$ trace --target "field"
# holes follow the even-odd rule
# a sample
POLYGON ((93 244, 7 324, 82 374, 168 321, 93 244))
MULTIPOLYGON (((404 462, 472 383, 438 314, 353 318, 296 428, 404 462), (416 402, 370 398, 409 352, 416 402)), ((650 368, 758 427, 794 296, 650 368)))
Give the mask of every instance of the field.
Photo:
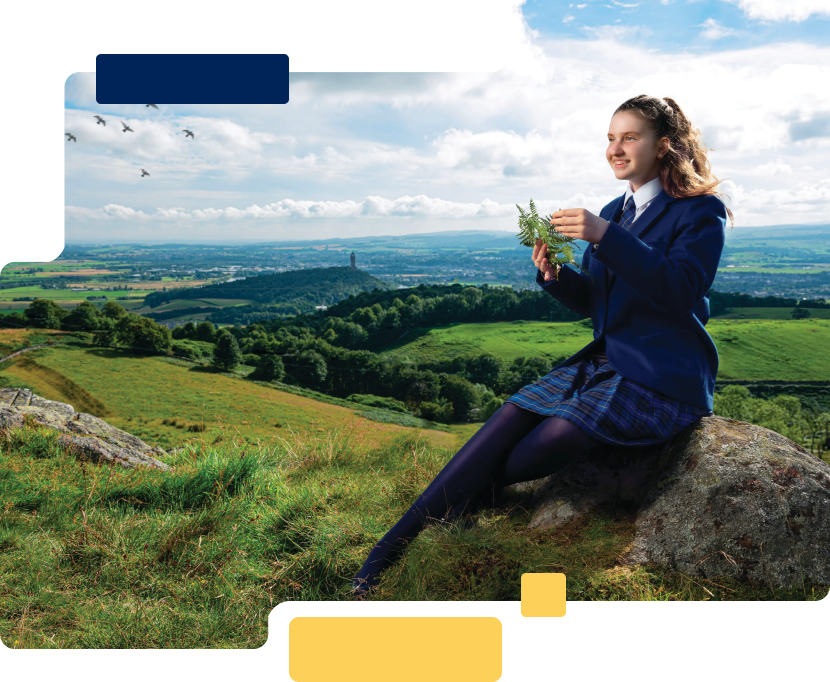
MULTIPOLYGON (((234 440, 216 445, 197 444, 168 458, 173 472, 124 469, 87 464, 59 446, 47 430, 23 427, 0 438, 0 491, 6 504, 0 522, 0 638, 11 648, 255 648, 265 644, 268 612, 284 600, 347 600, 350 582, 372 547, 400 517, 452 456, 454 451, 431 446, 416 434, 403 432, 382 446, 372 446, 375 424, 353 422, 321 442, 305 431, 253 444, 234 440)), ((507 491, 479 512, 426 528, 409 546, 401 561, 383 573, 374 601, 519 601, 524 572, 566 572, 568 600, 820 600, 828 588, 805 582, 790 591, 689 576, 661 567, 618 567, 614 560, 634 537, 634 518, 630 508, 608 508, 554 530, 529 530, 529 495, 507 491)))
POLYGON ((200 303, 205 303, 220 307, 227 307, 251 304, 255 301, 248 299, 234 299, 212 298, 206 298, 204 299, 188 299, 200 303))
MULTIPOLYGON (((48 399, 72 404, 74 408, 100 417, 117 427, 134 434, 151 444, 167 449, 196 439, 212 443, 237 437, 243 440, 266 439, 301 429, 309 429, 321 439, 325 433, 340 428, 354 416, 355 409, 325 403, 251 382, 190 363, 153 356, 141 356, 110 349, 63 346, 32 351, 17 357, 0 366, 0 378, 6 386, 26 387, 48 399), (204 432, 189 431, 204 424, 204 432)), ((457 434, 465 434, 470 428, 450 428, 449 432, 426 429, 423 436, 437 446, 452 447, 457 444, 457 434)), ((378 443, 411 428, 372 421, 378 443)))
POLYGON ((17 350, 46 341, 46 335, 39 335, 33 334, 32 330, 26 329, 0 329, 0 357, 3 357, 17 350), (31 339, 35 336, 35 340, 31 339))
MULTIPOLYGON (((757 319, 780 320, 791 320, 793 308, 779 307, 752 307, 746 308, 736 307, 731 309, 728 313, 717 316, 716 320, 735 319, 757 319)), ((830 308, 805 308, 813 319, 830 319, 830 308)))
MULTIPOLYGON (((91 302, 99 308, 109 301, 117 303, 130 312, 141 314, 149 312, 165 312, 182 308, 203 307, 219 310, 225 307, 245 305, 252 302, 247 299, 219 299, 213 298, 177 300, 153 309, 147 307, 142 297, 151 291, 160 289, 166 282, 133 282, 129 291, 75 291, 71 289, 44 289, 34 286, 0 290, 0 315, 14 311, 23 312, 30 305, 30 301, 13 301, 12 298, 49 298, 65 308, 72 309, 91 296, 107 299, 91 302), (129 299, 117 300, 127 295, 129 299)), ((206 280, 176 282, 175 286, 195 286, 205 284, 206 280)), ((185 315, 186 319, 205 319, 210 311, 205 313, 185 315)), ((89 283, 97 287, 101 283, 89 283)))
POLYGON ((38 298, 48 298, 59 302, 71 298, 80 298, 84 300, 88 296, 105 296, 109 299, 114 299, 119 296, 136 296, 159 289, 165 286, 188 287, 198 286, 206 284, 208 280, 185 280, 172 283, 168 281, 137 281, 128 283, 129 290, 106 291, 107 286, 124 286, 125 283, 114 283, 90 281, 84 281, 72 282, 66 289, 43 288, 39 286, 28 286, 0 289, 0 301, 11 302, 13 298, 25 297, 38 298), (98 291, 93 291, 89 288, 101 289, 98 291), (82 292, 78 289, 87 289, 82 292))
MULTIPOLYGON (((830 381, 830 323, 829 319, 781 320, 757 319, 726 319, 716 318, 707 323, 707 329, 715 341, 720 357, 718 378, 723 380, 830 381)), ((523 322, 509 323, 446 325, 407 335, 400 343, 383 351, 384 356, 407 357, 416 362, 446 360, 461 355, 491 353, 507 361, 520 356, 548 357, 552 360, 573 354, 592 340, 590 322, 561 323, 523 322)))
POLYGON ((592 329, 587 322, 565 323, 550 323, 534 321, 515 321, 511 322, 445 325, 409 332, 400 342, 379 351, 385 356, 402 358, 407 357, 415 361, 429 361, 448 360, 461 355, 490 353, 507 361, 522 356, 532 356, 554 358, 571 355, 586 345, 592 338, 592 329))
MULTIPOLYGON (((154 445, 183 447, 164 458, 174 471, 125 470, 89 464, 54 443, 54 432, 30 427, 0 433, 0 636, 6 645, 17 648, 249 648, 265 643, 268 611, 283 600, 348 600, 348 583, 374 545, 481 424, 451 425, 448 432, 367 421, 350 408, 244 380, 241 374, 215 372, 194 363, 81 345, 72 334, 40 330, 1 330, 0 354, 54 339, 68 344, 30 351, 0 365, 0 380, 96 415, 154 445)), ((635 535, 632 510, 623 506, 605 508, 559 529, 529 531, 529 495, 504 490, 492 504, 474 514, 428 528, 412 542, 401 562, 384 573, 375 600, 520 600, 522 573, 548 570, 567 572, 567 600, 816 600, 825 597, 828 588, 807 583, 787 592, 723 579, 693 578, 662 567, 619 568, 614 561, 635 535)), ((829 320, 713 320, 709 327, 722 354, 722 377, 800 380, 830 379, 829 320)), ((423 359, 489 351, 506 359, 522 355, 567 356, 592 338, 586 323, 524 322, 436 327, 387 352, 423 359)))
POLYGON ((794 263, 785 266, 779 265, 744 265, 732 267, 729 266, 717 268, 719 273, 766 273, 797 274, 801 275, 806 274, 818 274, 824 272, 828 272, 830 268, 827 264, 817 263, 804 264, 798 263, 794 263))

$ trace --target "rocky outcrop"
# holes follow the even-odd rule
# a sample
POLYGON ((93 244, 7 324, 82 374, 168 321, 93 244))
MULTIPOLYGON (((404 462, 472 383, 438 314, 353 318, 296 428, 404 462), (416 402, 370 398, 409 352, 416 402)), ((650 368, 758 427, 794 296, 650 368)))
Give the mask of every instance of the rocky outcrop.
POLYGON ((768 429, 743 422, 713 416, 703 418, 666 444, 648 448, 598 448, 551 477, 513 486, 517 490, 533 490, 531 529, 559 526, 611 500, 627 500, 637 508, 635 539, 619 561, 624 564, 659 563, 691 575, 710 577, 723 575, 784 588, 802 585, 802 580, 830 586, 830 465, 792 441, 768 429))
POLYGON ((21 427, 26 424, 27 416, 36 424, 63 432, 58 440, 68 447, 80 451, 93 462, 117 464, 127 468, 142 466, 166 470, 171 467, 155 458, 168 454, 159 447, 151 447, 138 437, 116 428, 99 418, 89 414, 75 412, 71 405, 48 400, 34 394, 29 389, 13 388, 0 388, 0 428, 21 427))

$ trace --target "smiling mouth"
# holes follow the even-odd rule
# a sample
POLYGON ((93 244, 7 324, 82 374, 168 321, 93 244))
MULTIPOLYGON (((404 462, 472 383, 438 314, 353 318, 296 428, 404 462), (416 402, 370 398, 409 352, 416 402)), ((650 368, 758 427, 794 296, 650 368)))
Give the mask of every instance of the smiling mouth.
POLYGON ((630 162, 626 160, 627 161, 614 161, 614 164, 613 164, 615 168, 621 168, 625 166, 630 162))

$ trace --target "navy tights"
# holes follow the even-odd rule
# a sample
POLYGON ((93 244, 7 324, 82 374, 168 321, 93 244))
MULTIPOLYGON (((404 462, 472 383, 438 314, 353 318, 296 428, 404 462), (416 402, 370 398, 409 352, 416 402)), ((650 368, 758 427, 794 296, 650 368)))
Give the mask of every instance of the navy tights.
POLYGON ((377 583, 380 572, 394 563, 408 543, 422 530, 429 520, 455 517, 468 507, 472 509, 497 488, 544 477, 561 469, 581 453, 599 444, 569 421, 556 417, 548 417, 524 409, 512 403, 505 404, 473 435, 447 464, 403 516, 373 548, 360 571, 353 578, 352 589, 360 594, 377 583))

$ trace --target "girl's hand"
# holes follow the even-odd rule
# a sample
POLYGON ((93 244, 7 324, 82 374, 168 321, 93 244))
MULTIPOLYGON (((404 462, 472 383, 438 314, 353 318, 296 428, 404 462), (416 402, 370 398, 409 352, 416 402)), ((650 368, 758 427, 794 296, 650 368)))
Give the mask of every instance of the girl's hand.
POLYGON ((559 266, 551 266, 548 261, 547 257, 547 244, 541 239, 537 239, 532 255, 532 259, 537 268, 542 272, 546 281, 549 281, 557 277, 558 270, 559 266))
POLYGON ((601 218, 582 208, 559 210, 552 214, 551 224, 556 226, 556 230, 566 236, 584 240, 591 243, 599 243, 607 230, 610 221, 601 218))

